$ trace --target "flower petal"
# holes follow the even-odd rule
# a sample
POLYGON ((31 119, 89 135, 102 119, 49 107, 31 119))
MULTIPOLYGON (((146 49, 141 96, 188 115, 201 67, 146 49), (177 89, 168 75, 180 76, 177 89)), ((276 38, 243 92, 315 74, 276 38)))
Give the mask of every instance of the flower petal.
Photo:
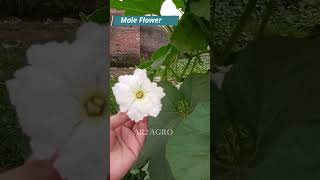
POLYGON ((47 156, 52 154, 56 147, 62 144, 75 123, 79 120, 81 109, 77 101, 71 94, 65 81, 56 77, 56 76, 42 70, 35 68, 29 66, 20 70, 16 74, 16 78, 7 82, 7 87, 9 91, 11 101, 16 108, 19 120, 23 130, 27 135, 31 137, 31 147, 38 156, 47 156))
POLYGON ((61 150, 61 154, 60 158, 56 162, 55 166, 64 177, 71 180, 103 180, 107 179, 108 160, 107 157, 108 144, 107 133, 108 126, 107 125, 107 121, 100 121, 102 122, 90 123, 83 123, 79 125, 73 136, 63 149, 61 150))
POLYGON ((103 88, 107 90, 106 86, 107 78, 107 52, 108 47, 106 42, 108 41, 107 36, 108 29, 93 23, 86 23, 80 27, 77 33, 77 40, 70 44, 65 42, 63 43, 48 43, 44 45, 35 45, 30 47, 27 52, 28 63, 34 67, 38 67, 59 76, 69 82, 71 87, 73 87, 73 91, 80 97, 91 91, 86 87, 94 87, 103 88))

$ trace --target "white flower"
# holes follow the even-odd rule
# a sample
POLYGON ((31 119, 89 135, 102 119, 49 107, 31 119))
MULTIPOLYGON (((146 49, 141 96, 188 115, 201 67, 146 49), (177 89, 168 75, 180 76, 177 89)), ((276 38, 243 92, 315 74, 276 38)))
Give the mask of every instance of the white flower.
POLYGON ((119 82, 115 84, 112 89, 115 96, 116 102, 119 104, 121 112, 127 112, 129 118, 134 121, 137 122, 141 120, 147 116, 151 116, 156 117, 160 112, 162 107, 161 100, 165 95, 162 88, 157 86, 157 84, 149 80, 146 73, 146 70, 136 69, 133 75, 125 75, 118 78, 119 82))
POLYGON ((58 148, 60 155, 55 165, 59 172, 69 180, 105 180, 107 176, 107 143, 108 118, 106 113, 107 83, 106 59, 107 55, 107 28, 96 25, 91 23, 87 23, 80 27, 77 33, 77 39, 71 44, 66 42, 62 43, 48 43, 44 45, 34 45, 29 48, 27 52, 28 66, 16 72, 15 78, 7 82, 7 87, 9 91, 12 104, 15 105, 20 123, 24 131, 31 139, 31 145, 33 152, 33 156, 40 158, 47 158, 58 148))
POLYGON ((181 10, 177 9, 175 4, 174 4, 172 0, 165 0, 162 5, 160 10, 160 14, 163 16, 177 16, 181 17, 183 14, 183 12, 181 10))

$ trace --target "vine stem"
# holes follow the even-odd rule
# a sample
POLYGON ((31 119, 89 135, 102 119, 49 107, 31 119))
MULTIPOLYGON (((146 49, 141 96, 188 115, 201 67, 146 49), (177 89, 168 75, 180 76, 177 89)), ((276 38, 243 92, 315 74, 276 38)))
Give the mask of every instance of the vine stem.
POLYGON ((175 30, 169 26, 161 26, 164 31, 165 31, 170 37, 173 32, 175 30))
POLYGON ((168 68, 166 66, 162 75, 161 80, 166 80, 167 78, 167 72, 168 68))
POLYGON ((241 17, 239 21, 234 28, 232 33, 223 50, 221 57, 218 59, 217 64, 223 65, 230 54, 234 45, 237 41, 239 38, 244 27, 247 23, 250 17, 256 6, 257 2, 257 0, 249 0, 248 4, 247 4, 244 12, 241 17))
POLYGON ((213 52, 215 40, 215 14, 216 4, 216 0, 210 0, 210 18, 211 16, 210 22, 211 20, 210 26, 211 36, 210 40, 211 39, 209 43, 210 49, 210 55, 211 53, 210 58, 212 64, 214 61, 213 59, 214 55, 213 57, 214 50, 213 52))
POLYGON ((183 78, 183 77, 185 74, 187 70, 190 65, 191 61, 193 58, 194 57, 189 57, 187 64, 184 68, 181 75, 179 80, 181 81, 183 78))
POLYGON ((177 79, 178 81, 179 79, 179 77, 173 70, 169 65, 168 67, 171 72, 177 79))
POLYGON ((197 56, 196 57, 193 64, 190 72, 192 73, 194 69, 194 67, 195 67, 197 63, 200 58, 199 55, 197 56))
POLYGON ((201 54, 210 53, 210 50, 205 50, 207 51, 202 51, 197 53, 190 56, 188 57, 195 57, 201 55, 201 54))
POLYGON ((261 37, 264 31, 267 26, 270 19, 273 13, 275 8, 275 4, 276 0, 270 0, 267 4, 266 6, 267 8, 263 17, 258 33, 256 37, 257 39, 261 37))

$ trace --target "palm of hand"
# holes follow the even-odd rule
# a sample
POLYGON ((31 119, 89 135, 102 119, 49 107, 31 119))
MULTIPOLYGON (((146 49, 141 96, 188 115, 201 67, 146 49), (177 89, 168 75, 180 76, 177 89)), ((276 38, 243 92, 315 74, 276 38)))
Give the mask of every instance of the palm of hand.
POLYGON ((138 159, 139 154, 142 150, 146 137, 146 135, 140 132, 146 132, 147 128, 147 118, 137 123, 130 121, 126 114, 121 113, 111 117, 110 122, 110 180, 119 180, 130 170, 133 165, 138 159))

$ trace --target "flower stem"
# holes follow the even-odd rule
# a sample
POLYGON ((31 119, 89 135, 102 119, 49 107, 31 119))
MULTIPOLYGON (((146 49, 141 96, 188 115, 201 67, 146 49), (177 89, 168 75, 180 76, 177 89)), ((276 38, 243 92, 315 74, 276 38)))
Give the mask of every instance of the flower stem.
POLYGON ((210 23, 211 21, 210 26, 211 35, 209 43, 210 47, 210 58, 212 65, 214 62, 214 58, 213 60, 214 55, 213 55, 214 53, 213 48, 214 50, 215 42, 215 30, 216 32, 215 23, 216 23, 215 20, 216 20, 215 17, 216 1, 217 0, 211 0, 210 3, 210 23))
POLYGON ((256 6, 257 2, 257 0, 249 0, 248 4, 247 4, 244 12, 241 17, 239 21, 234 28, 232 33, 223 50, 221 57, 218 59, 217 64, 223 65, 228 58, 230 54, 231 53, 235 43, 236 43, 240 36, 243 29, 247 23, 250 18, 251 14, 254 10, 256 6))
POLYGON ((166 80, 167 78, 167 72, 168 68, 166 66, 162 75, 161 80, 166 80))
POLYGON ((270 19, 274 11, 275 7, 275 1, 277 0, 270 0, 267 4, 267 8, 264 15, 260 26, 259 29, 258 33, 256 38, 259 39, 262 35, 264 31, 267 26, 270 19))
POLYGON ((194 67, 195 67, 197 63, 200 58, 199 55, 197 56, 196 57, 193 64, 190 72, 192 73, 194 69, 194 67))
POLYGON ((179 76, 175 73, 177 72, 173 72, 175 71, 169 66, 168 67, 171 72, 176 78, 178 80, 179 80, 179 76))
POLYGON ((205 50, 207 51, 201 51, 197 53, 190 56, 191 57, 192 57, 198 56, 202 54, 210 53, 210 50, 205 50))

